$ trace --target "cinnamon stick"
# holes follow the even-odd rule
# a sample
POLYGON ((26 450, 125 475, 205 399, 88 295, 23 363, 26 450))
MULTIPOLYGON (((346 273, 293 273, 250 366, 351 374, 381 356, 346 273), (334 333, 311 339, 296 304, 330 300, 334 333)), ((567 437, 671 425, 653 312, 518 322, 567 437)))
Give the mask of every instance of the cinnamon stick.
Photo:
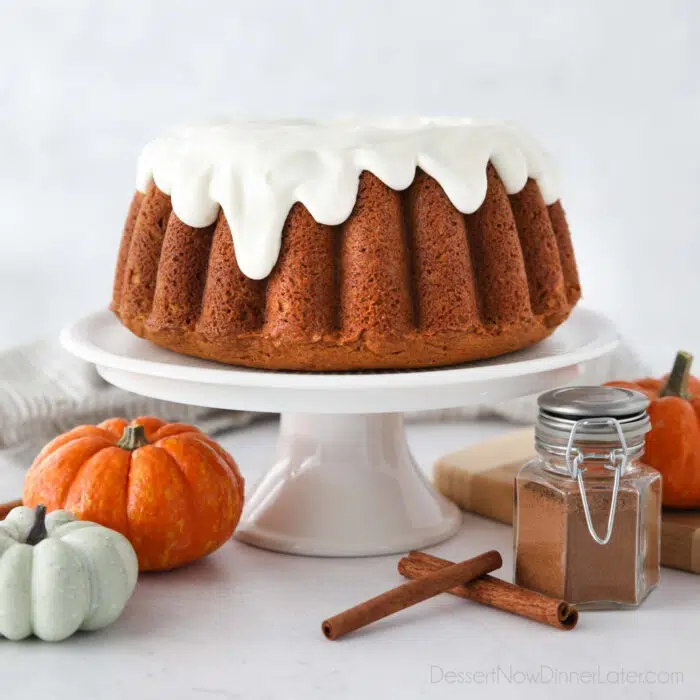
MULTIPOLYGON (((486 575, 453 588, 447 592, 462 597, 542 623, 547 624, 561 630, 573 629, 577 625, 578 613, 576 607, 564 601, 531 591, 491 576, 486 575)), ((398 570, 404 577, 415 580, 420 580, 452 566, 452 562, 421 552, 411 552, 408 556, 401 559, 398 565, 398 570)))
POLYGON ((13 509, 22 505, 22 501, 20 499, 0 504, 0 520, 4 520, 10 512, 13 509))
POLYGON ((415 580, 405 583, 326 620, 322 624, 322 632, 329 640, 333 640, 411 606, 499 568, 503 564, 499 553, 492 550, 458 564, 450 563, 415 580))

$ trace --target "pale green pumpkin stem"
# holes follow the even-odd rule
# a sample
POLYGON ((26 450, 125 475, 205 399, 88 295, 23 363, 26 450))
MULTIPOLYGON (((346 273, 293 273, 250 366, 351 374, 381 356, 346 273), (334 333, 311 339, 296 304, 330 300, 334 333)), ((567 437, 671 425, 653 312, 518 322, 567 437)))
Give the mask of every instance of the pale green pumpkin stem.
POLYGON ((676 356, 672 370, 666 382, 659 395, 662 397, 669 396, 673 396, 688 399, 693 398, 688 390, 688 385, 693 357, 689 352, 679 351, 676 356))
POLYGON ((46 506, 42 505, 38 505, 35 509, 35 521, 26 538, 26 544, 31 545, 36 545, 47 537, 48 533, 45 522, 47 511, 46 506))
POLYGON ((122 436, 116 446, 126 450, 133 451, 150 443, 146 437, 144 425, 127 425, 124 430, 122 436))

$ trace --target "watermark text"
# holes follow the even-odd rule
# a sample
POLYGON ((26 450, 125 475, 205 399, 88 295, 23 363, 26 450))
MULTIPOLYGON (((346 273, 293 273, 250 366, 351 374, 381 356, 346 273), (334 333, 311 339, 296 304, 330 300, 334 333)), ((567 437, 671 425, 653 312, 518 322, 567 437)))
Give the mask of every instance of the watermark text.
POLYGON ((600 666, 575 669, 563 669, 544 664, 536 667, 527 669, 506 665, 496 665, 490 668, 469 670, 451 669, 431 664, 429 669, 430 677, 430 684, 463 685, 649 685, 681 685, 684 681, 684 675, 682 671, 663 669, 646 670, 620 667, 605 668, 600 666))

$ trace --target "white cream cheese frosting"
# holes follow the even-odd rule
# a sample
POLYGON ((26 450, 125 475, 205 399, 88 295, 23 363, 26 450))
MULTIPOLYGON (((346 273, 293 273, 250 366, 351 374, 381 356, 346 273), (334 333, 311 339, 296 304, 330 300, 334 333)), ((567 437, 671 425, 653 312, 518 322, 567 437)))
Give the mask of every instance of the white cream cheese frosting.
POLYGON ((353 121, 314 122, 300 121, 212 123, 180 127, 149 143, 140 154, 137 187, 144 192, 151 181, 171 198, 173 210, 181 221, 196 228, 213 224, 221 207, 232 231, 238 264, 244 275, 258 280, 268 276, 277 261, 284 223, 292 206, 300 201, 320 224, 339 225, 350 216, 357 197, 360 173, 366 169, 395 191, 409 187, 418 167, 437 180, 454 206, 464 214, 476 212, 485 199, 487 186, 486 165, 492 162, 510 195, 521 191, 530 177, 536 180, 547 205, 559 199, 556 173, 548 157, 533 140, 512 124, 496 124, 464 119, 391 119, 371 122, 353 121))

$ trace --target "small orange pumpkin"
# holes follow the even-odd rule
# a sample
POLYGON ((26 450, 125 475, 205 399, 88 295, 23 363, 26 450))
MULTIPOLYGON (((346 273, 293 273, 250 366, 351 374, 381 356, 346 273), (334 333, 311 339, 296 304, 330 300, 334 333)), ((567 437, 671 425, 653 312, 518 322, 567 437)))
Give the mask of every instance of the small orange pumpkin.
POLYGON ((80 426, 56 438, 42 450, 27 473, 23 494, 24 505, 32 507, 43 503, 49 510, 62 508, 70 511, 80 519, 96 522, 122 533, 130 540, 138 556, 140 570, 166 570, 186 564, 211 553, 230 538, 240 518, 244 497, 244 481, 234 460, 214 441, 193 426, 176 423, 168 424, 156 418, 144 417, 130 422, 117 417, 95 426, 80 426))
POLYGON ((650 400, 649 415, 653 428, 646 436, 644 461, 663 474, 662 499, 665 506, 680 508, 700 508, 700 380, 689 375, 693 357, 688 353, 678 352, 671 374, 662 379, 647 378, 632 382, 615 381, 608 385, 633 389, 646 394, 650 400))

